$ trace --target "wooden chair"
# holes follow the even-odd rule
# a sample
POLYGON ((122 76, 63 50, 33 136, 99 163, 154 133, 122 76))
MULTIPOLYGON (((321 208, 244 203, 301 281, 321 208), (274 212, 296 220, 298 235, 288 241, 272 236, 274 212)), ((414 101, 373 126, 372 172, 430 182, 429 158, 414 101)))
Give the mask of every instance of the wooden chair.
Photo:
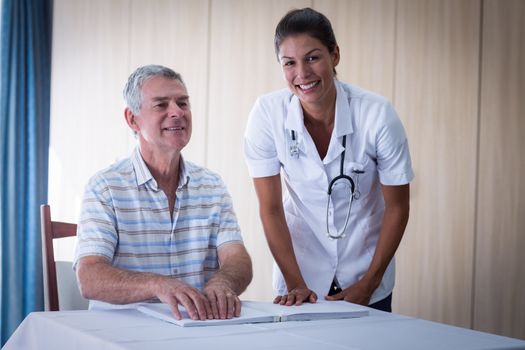
POLYGON ((41 217, 42 254, 43 263, 45 298, 46 310, 51 311, 59 311, 59 302, 57 278, 57 269, 54 256, 53 241, 55 239, 76 236, 77 225, 76 224, 53 221, 51 220, 50 205, 41 205, 40 209, 41 217))

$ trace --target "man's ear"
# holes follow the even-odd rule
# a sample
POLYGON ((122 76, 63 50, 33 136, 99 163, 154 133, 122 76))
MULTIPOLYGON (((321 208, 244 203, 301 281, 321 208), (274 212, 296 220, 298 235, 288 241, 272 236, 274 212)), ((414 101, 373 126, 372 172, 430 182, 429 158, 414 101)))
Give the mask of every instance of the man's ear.
POLYGON ((139 132, 140 129, 136 122, 136 117, 134 113, 127 107, 126 107, 124 111, 124 113, 125 119, 128 125, 135 133, 139 132))

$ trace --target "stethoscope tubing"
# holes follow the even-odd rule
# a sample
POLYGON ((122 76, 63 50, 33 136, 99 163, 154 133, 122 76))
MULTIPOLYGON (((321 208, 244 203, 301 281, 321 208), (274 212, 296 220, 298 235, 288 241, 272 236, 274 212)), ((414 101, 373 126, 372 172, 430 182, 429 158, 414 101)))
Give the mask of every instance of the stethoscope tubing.
MULTIPOLYGON (((346 148, 346 135, 344 135, 342 141, 343 151, 341 155, 340 168, 340 174, 331 180, 329 184, 327 193, 328 197, 327 201, 326 220, 326 234, 331 239, 343 239, 346 235, 346 230, 350 216, 352 204, 354 199, 358 200, 359 192, 356 187, 356 182, 349 176, 344 173, 344 167, 346 148), (335 183, 340 180, 347 180, 350 184, 351 193, 344 225, 342 230, 338 231, 337 234, 331 234, 329 227, 329 212, 331 197, 335 183)), ((295 131, 291 130, 292 143, 290 147, 290 155, 295 158, 299 158, 299 153, 295 131)), ((353 170, 352 172, 356 174, 356 181, 358 181, 358 175, 365 172, 361 170, 353 170)))
POLYGON ((340 169, 340 174, 333 179, 332 180, 329 185, 327 194, 328 194, 327 206, 326 217, 326 233, 329 238, 334 239, 343 239, 346 235, 346 230, 348 223, 351 211, 355 190, 355 184, 353 179, 349 176, 344 174, 344 166, 346 147, 346 135, 344 135, 342 141, 343 151, 341 156, 340 169), (337 234, 331 234, 329 227, 329 209, 331 200, 331 196, 335 183, 340 180, 347 180, 350 184, 351 193, 344 225, 342 230, 337 232, 337 234))

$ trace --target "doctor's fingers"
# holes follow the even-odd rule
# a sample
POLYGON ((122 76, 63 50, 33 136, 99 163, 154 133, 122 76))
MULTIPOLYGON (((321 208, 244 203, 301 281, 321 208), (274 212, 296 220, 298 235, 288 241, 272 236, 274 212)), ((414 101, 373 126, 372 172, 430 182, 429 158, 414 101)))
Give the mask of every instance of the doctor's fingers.
POLYGON ((325 296, 325 299, 330 301, 343 300, 343 299, 346 300, 346 298, 350 295, 344 292, 346 291, 342 291, 338 293, 330 296, 325 296))
POLYGON ((300 300, 294 291, 291 291, 286 297, 286 301, 285 305, 288 306, 295 305, 293 304, 300 305, 302 302, 302 300, 300 300))
POLYGON ((279 304, 281 305, 290 306, 296 304, 296 305, 300 305, 302 302, 303 301, 299 298, 297 296, 294 291, 292 291, 287 294, 280 296, 280 299, 279 304))
POLYGON ((344 298, 344 301, 367 306, 370 300, 370 296, 362 295, 357 295, 359 296, 347 294, 344 298))
POLYGON ((282 305, 287 305, 288 299, 289 299, 289 295, 287 294, 280 296, 279 304, 282 305))
POLYGON ((294 304, 298 306, 303 304, 305 302, 309 302, 314 303, 317 301, 317 297, 316 293, 311 290, 310 289, 305 287, 306 288, 298 288, 294 289, 289 293, 288 294, 288 299, 293 298, 292 302, 291 303, 287 302, 286 305, 292 305, 294 304))
POLYGON ((308 302, 312 303, 316 303, 318 298, 316 293, 312 291, 310 295, 309 294, 308 302))

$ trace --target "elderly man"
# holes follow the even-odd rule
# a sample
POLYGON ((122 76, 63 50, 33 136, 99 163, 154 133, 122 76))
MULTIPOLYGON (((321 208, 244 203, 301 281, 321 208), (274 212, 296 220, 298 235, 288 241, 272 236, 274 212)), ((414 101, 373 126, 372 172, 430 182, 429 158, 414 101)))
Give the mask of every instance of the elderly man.
POLYGON ((129 157, 92 176, 86 188, 78 231, 78 243, 74 263, 81 293, 85 298, 113 304, 122 304, 155 300, 169 304, 176 318, 182 319, 177 305, 183 305, 192 319, 231 318, 240 314, 241 305, 238 295, 245 290, 252 277, 251 260, 243 244, 240 231, 228 192, 220 177, 209 170, 187 161, 181 155, 181 151, 189 142, 192 130, 192 117, 188 95, 184 82, 179 74, 164 66, 148 65, 137 69, 129 78, 124 90, 126 122, 138 139, 138 146, 129 157))

